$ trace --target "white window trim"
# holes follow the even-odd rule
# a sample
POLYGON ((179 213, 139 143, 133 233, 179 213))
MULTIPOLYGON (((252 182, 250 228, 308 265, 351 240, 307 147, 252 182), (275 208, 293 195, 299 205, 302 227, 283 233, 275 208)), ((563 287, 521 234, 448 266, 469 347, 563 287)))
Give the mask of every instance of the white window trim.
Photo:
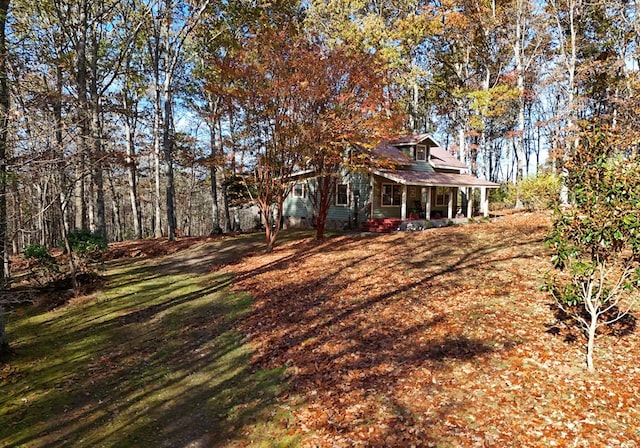
POLYGON ((448 188, 444 187, 437 187, 435 193, 435 206, 438 207, 448 206, 449 202, 449 198, 450 192, 448 188), (439 190, 443 192, 444 202, 439 204, 438 200, 439 190))
POLYGON ((424 145, 416 145, 414 151, 414 157, 415 161, 426 162, 428 161, 429 157, 429 155, 428 146, 424 145), (418 148, 424 148, 424 158, 422 159, 418 159, 418 148))
POLYGON ((380 203, 381 207, 401 207, 402 203, 402 199, 400 199, 400 203, 396 204, 384 204, 384 187, 387 186, 391 186, 392 188, 391 200, 393 201, 393 189, 395 188, 399 188, 400 190, 401 195, 402 193, 402 185, 400 184, 387 183, 383 183, 381 187, 380 199, 380 203))
POLYGON ((303 183, 295 183, 292 189, 292 197, 295 198, 304 198, 306 193, 306 185, 303 183), (302 191, 301 195, 298 195, 296 192, 296 188, 299 184, 300 187, 301 185, 302 191))
POLYGON ((341 183, 337 183, 336 186, 334 205, 338 207, 349 207, 350 205, 350 192, 351 188, 349 183, 343 183, 345 182, 341 183), (347 189, 346 194, 346 203, 338 203, 339 193, 338 195, 338 190, 341 185, 345 185, 347 189))

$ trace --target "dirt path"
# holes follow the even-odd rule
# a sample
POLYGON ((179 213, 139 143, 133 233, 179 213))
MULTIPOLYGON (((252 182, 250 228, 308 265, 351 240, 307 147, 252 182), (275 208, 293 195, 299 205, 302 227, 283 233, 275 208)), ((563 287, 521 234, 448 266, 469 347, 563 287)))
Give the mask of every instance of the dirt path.
POLYGON ((263 250, 265 246, 263 233, 255 233, 232 236, 224 236, 212 238, 192 237, 181 238, 174 241, 169 241, 165 239, 153 239, 130 241, 112 244, 105 258, 116 264, 130 263, 132 258, 139 259, 145 263, 152 263, 154 267, 167 274, 176 273, 209 273, 215 268, 236 262, 246 256, 263 250))

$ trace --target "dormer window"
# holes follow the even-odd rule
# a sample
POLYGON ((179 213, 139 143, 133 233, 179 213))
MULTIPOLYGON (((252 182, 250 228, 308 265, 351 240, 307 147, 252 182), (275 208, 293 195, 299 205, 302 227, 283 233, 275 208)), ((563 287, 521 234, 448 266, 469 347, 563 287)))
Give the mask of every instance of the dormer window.
POLYGON ((427 146, 423 145, 416 145, 415 150, 415 160, 417 161, 421 161, 426 162, 427 160, 427 146))

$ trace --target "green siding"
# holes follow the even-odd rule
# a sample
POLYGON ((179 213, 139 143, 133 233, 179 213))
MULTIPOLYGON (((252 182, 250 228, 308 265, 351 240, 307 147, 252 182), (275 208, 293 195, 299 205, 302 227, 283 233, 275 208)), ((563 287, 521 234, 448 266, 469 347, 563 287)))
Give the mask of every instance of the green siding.
POLYGON ((373 176, 374 182, 374 189, 372 198, 373 210, 372 218, 401 218, 401 209, 400 205, 396 206, 382 206, 382 184, 392 184, 397 185, 393 182, 379 176, 373 176))
MULTIPOLYGON (((368 175, 360 173, 348 173, 344 172, 342 180, 338 183, 345 183, 349 185, 349 204, 345 206, 332 205, 328 212, 327 220, 334 228, 343 227, 354 221, 357 213, 359 222, 362 222, 368 218, 369 212, 368 206, 370 194, 370 187, 368 175), (357 189, 360 194, 356 211, 356 205, 354 202, 354 193, 357 189)), ((294 197, 292 192, 285 200, 283 206, 283 213, 284 217, 297 218, 305 218, 310 224, 313 216, 313 207, 309 197, 315 190, 316 183, 314 179, 308 179, 305 181, 305 198, 294 197)))
POLYGON ((407 168, 410 170, 422 172, 434 172, 434 170, 432 166, 427 162, 415 162, 407 168))
MULTIPOLYGON (((430 148, 428 147, 427 157, 427 161, 419 161, 413 160, 412 163, 406 166, 406 169, 422 172, 434 172, 434 168, 432 166, 428 161, 430 157, 430 148)), ((413 151, 415 144, 410 146, 402 146, 398 148, 409 158, 413 159, 414 155, 413 151)))
POLYGON ((313 209, 311 202, 306 194, 304 198, 291 197, 293 195, 289 195, 285 200, 283 206, 283 215, 285 216, 310 219, 312 215, 313 209))

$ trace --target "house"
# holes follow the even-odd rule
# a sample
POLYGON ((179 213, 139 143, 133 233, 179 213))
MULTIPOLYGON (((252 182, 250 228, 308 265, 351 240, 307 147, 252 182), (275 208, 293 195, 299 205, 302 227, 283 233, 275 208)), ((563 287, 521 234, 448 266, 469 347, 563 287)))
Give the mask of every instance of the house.
MULTIPOLYGON (((335 200, 327 219, 329 229, 357 228, 362 225, 365 230, 383 231, 397 228, 403 223, 411 221, 430 221, 434 224, 458 218, 470 218, 476 213, 488 216, 488 189, 499 188, 499 184, 480 179, 467 173, 467 167, 444 149, 428 134, 419 134, 382 142, 372 150, 372 158, 378 163, 366 173, 344 171, 336 187, 335 200)), ((313 192, 313 178, 309 172, 297 177, 291 193, 285 201, 283 213, 286 226, 313 226, 313 209, 308 194, 313 192)))

